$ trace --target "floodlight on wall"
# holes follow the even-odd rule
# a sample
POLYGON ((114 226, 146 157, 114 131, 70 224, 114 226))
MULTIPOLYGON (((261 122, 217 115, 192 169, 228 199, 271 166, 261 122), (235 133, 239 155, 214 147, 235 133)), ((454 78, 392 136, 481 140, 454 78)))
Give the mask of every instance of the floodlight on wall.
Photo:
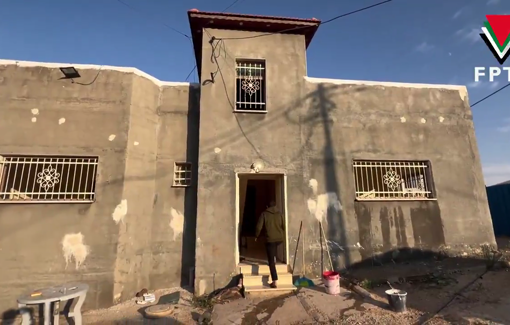
POLYGON ((64 75, 64 79, 74 79, 79 78, 81 77, 77 70, 73 67, 72 66, 70 67, 61 67, 60 70, 63 74, 64 75))
POLYGON ((251 165, 251 169, 256 173, 258 173, 264 169, 264 164, 261 160, 257 160, 251 165))

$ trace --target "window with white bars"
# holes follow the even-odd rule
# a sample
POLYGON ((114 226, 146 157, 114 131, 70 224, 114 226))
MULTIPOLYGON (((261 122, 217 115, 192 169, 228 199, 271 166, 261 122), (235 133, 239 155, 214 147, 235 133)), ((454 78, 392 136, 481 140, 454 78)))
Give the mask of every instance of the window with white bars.
POLYGON ((236 60, 236 111, 247 111, 266 112, 266 89, 265 66, 265 62, 260 60, 236 60))
POLYGON ((0 203, 76 203, 95 202, 96 177, 98 162, 98 157, 75 157, 53 156, 26 156, 4 155, 0 157, 0 203))
POLYGON ((357 200, 426 200, 435 198, 430 162, 426 161, 378 161, 356 160, 353 163, 355 183, 355 194, 357 200))
POLYGON ((176 187, 187 187, 191 186, 192 176, 192 164, 187 162, 175 162, 174 165, 174 173, 173 186, 176 187))

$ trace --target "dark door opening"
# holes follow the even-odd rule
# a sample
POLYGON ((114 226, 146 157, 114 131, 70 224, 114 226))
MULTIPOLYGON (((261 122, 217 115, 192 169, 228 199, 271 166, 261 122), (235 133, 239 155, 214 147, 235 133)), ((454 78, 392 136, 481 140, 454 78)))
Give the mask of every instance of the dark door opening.
MULTIPOLYGON (((239 244, 240 262, 263 264, 267 264, 267 259, 265 247, 265 240, 264 236, 260 236, 255 242, 256 226, 260 216, 268 206, 271 200, 275 200, 283 213, 283 196, 280 192, 283 188, 282 184, 283 177, 279 175, 270 175, 263 177, 261 176, 247 175, 241 177, 239 192, 240 196, 239 216, 240 220, 239 230, 240 240, 239 244)), ((278 262, 284 262, 285 251, 283 248, 282 252, 278 258, 278 262)))

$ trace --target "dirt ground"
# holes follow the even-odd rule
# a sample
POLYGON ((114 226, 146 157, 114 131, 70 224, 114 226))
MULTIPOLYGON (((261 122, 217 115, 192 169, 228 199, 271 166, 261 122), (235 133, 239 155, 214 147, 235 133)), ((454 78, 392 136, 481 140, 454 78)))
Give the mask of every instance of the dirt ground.
MULTIPOLYGON (((232 324, 244 325, 267 324, 361 324, 365 325, 388 324, 421 324, 430 318, 454 297, 453 301, 436 316, 426 323, 432 325, 455 324, 510 324, 510 314, 508 310, 510 303, 510 272, 506 270, 490 271, 479 279, 480 272, 470 271, 455 273, 448 277, 439 277, 425 278, 415 283, 394 284, 394 287, 404 290, 408 293, 407 304, 408 312, 399 314, 389 310, 384 292, 388 287, 382 286, 369 289, 375 299, 367 300, 343 288, 342 294, 336 297, 325 294, 322 286, 301 289, 297 292, 288 294, 256 295, 248 295, 246 299, 242 299, 225 304, 215 306, 212 318, 215 325, 232 324), (478 280, 460 294, 455 294, 461 289, 474 280, 478 280)), ((193 306, 191 294, 182 288, 156 291, 157 298, 178 291, 182 294, 179 303, 175 305, 172 315, 156 320, 145 319, 142 315, 144 307, 131 301, 106 309, 87 312, 84 316, 84 324, 197 324, 199 317, 206 310, 193 306)))
POLYGON ((149 319, 144 317, 144 310, 154 304, 142 305, 138 305, 134 299, 112 307, 107 309, 95 310, 84 313, 83 320, 83 324, 162 324, 169 324, 173 325, 182 324, 196 324, 201 314, 205 312, 205 309, 194 307, 192 295, 189 291, 182 288, 172 288, 170 289, 158 290, 154 292, 156 297, 156 302, 161 304, 160 299, 170 296, 175 296, 176 293, 180 293, 178 303, 169 305, 174 309, 170 315, 157 319, 149 319))
MULTIPOLYGON (((293 293, 281 294, 248 294, 246 298, 215 306, 210 315, 213 325, 234 324, 240 325, 271 324, 364 324, 368 325, 387 324, 427 324, 432 325, 455 324, 510 324, 510 313, 508 309, 510 305, 510 272, 508 268, 499 268, 487 272, 485 260, 467 262, 448 259, 443 261, 433 261, 421 267, 422 274, 417 274, 423 262, 409 263, 407 268, 400 265, 372 268, 370 272, 364 271, 358 274, 368 275, 371 273, 383 278, 387 277, 394 287, 407 292, 407 312, 398 314, 390 311, 387 302, 385 292, 389 287, 385 282, 369 281, 361 284, 371 293, 372 298, 368 299, 343 288, 340 296, 327 295, 321 284, 311 288, 302 288, 293 293)), ((84 324, 197 324, 199 317, 206 311, 197 305, 188 291, 179 288, 156 291, 157 298, 164 297, 170 293, 180 292, 180 298, 177 304, 172 305, 173 311, 171 315, 155 321, 143 318, 143 310, 146 306, 137 305, 134 300, 106 309, 87 312, 84 316, 84 324)), ((499 246, 506 254, 506 259, 510 260, 510 239, 499 239, 499 246)))
MULTIPOLYGON (((491 271, 487 271, 475 262, 466 262, 467 267, 448 272, 460 264, 451 265, 455 258, 449 261, 435 262, 435 267, 431 269, 424 266, 427 271, 432 271, 425 275, 409 277, 404 280, 399 276, 400 283, 392 283, 395 288, 408 292, 407 300, 408 312, 401 314, 394 313, 387 308, 385 292, 389 285, 382 285, 369 289, 374 299, 373 301, 365 302, 354 312, 348 315, 344 315, 334 322, 338 324, 427 324, 431 325, 448 324, 510 324, 510 313, 508 309, 510 305, 510 273, 508 268, 501 268, 491 271)), ((510 261, 510 238, 498 238, 498 244, 503 260, 510 261)))

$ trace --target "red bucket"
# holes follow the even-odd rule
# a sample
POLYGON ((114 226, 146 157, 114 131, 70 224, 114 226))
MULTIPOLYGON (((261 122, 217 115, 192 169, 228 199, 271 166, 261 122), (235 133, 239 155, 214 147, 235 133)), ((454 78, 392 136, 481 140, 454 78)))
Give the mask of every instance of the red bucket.
POLYGON ((336 295, 340 294, 340 277, 339 273, 332 271, 325 271, 327 272, 323 272, 323 280, 325 288, 327 293, 332 295, 336 295))

